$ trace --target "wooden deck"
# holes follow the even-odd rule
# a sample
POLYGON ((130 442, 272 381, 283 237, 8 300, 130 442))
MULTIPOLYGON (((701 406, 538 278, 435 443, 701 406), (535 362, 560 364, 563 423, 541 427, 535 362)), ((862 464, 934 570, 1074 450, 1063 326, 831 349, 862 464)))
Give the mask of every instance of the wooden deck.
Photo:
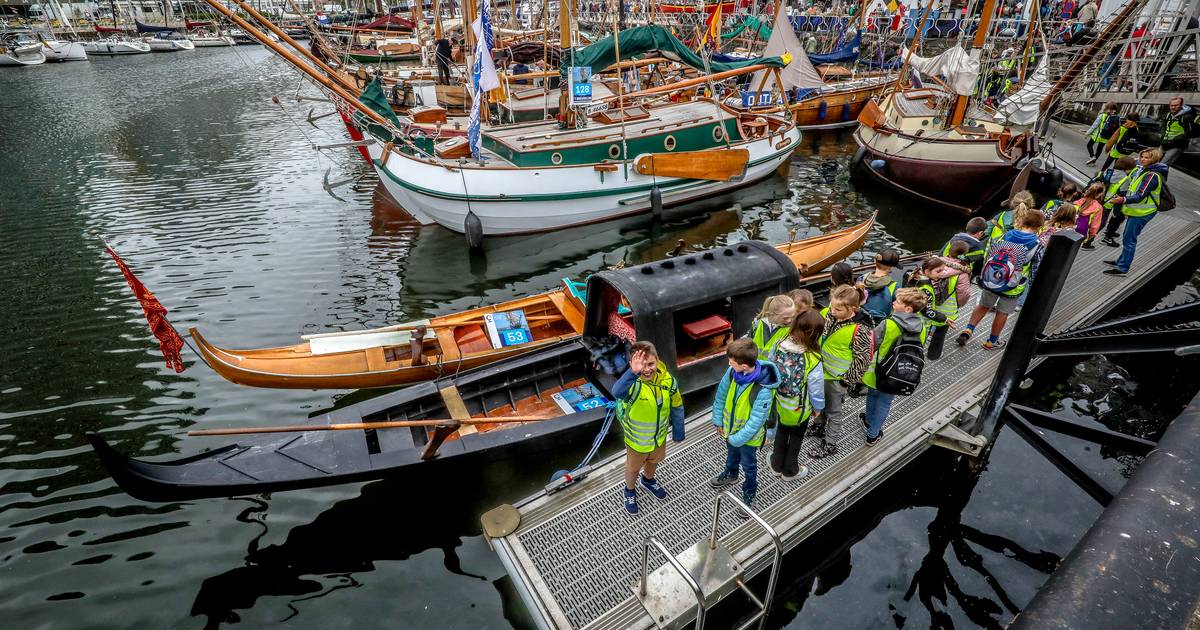
MULTIPOLYGON (((589 477, 575 487, 549 496, 535 495, 515 504, 523 518, 516 532, 490 541, 539 626, 558 628, 649 628, 655 624, 632 594, 640 568, 640 547, 645 536, 654 535, 677 555, 707 535, 716 493, 706 483, 723 465, 725 449, 704 412, 689 419, 686 442, 671 445, 657 476, 670 493, 665 502, 639 490, 640 514, 631 517, 622 508, 623 452, 601 461, 589 477)), ((983 400, 1002 353, 985 351, 979 346, 986 334, 961 349, 949 338, 943 358, 928 365, 918 394, 897 400, 881 443, 868 450, 858 418, 865 399, 848 400, 842 421, 831 433, 839 448, 833 456, 803 463, 811 468, 808 478, 787 483, 769 474, 764 453, 760 453, 759 490, 754 509, 777 530, 789 550, 930 447, 931 435, 983 400)), ((1081 250, 1047 328, 1048 334, 1094 322, 1200 240, 1200 223, 1177 216, 1191 210, 1181 195, 1181 209, 1155 218, 1142 235, 1134 267, 1125 279, 1102 275, 1102 260, 1114 258, 1119 250, 1102 246, 1090 251, 1081 250)), ((771 544, 761 530, 725 510, 720 527, 722 543, 752 575, 769 567, 771 544)), ((965 321, 974 303, 963 308, 959 321, 965 321)), ((650 571, 665 563, 651 556, 650 571)))

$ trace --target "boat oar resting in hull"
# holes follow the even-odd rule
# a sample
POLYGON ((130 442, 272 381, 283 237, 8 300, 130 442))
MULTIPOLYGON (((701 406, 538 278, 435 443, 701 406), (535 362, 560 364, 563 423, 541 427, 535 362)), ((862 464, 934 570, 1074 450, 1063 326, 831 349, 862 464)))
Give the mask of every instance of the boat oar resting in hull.
MULTIPOLYGON (((477 368, 541 349, 562 340, 578 337, 583 332, 584 308, 583 295, 565 284, 559 290, 429 320, 371 330, 307 336, 305 343, 275 348, 232 350, 213 345, 194 327, 190 332, 196 348, 205 362, 222 376, 235 383, 257 387, 315 389, 354 389, 397 386, 428 381, 440 376, 477 368), (521 312, 532 341, 506 346, 491 337, 486 317, 521 312), (421 325, 426 329, 419 346, 425 362, 414 366, 413 336, 421 325)), ((806 276, 816 274, 859 248, 873 225, 873 218, 844 230, 780 245, 778 249, 806 276)))

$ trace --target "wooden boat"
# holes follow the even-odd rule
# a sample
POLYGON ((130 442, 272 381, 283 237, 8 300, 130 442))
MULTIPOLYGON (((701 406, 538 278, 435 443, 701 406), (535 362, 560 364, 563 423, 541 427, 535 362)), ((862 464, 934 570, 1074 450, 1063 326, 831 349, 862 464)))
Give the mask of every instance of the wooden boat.
MULTIPOLYGON (((526 462, 593 439, 605 425, 612 385, 625 366, 629 336, 652 341, 685 393, 713 386, 727 367, 724 350, 730 340, 746 333, 765 296, 804 286, 820 296, 828 294, 828 275, 802 280, 796 268, 778 249, 761 242, 749 241, 667 260, 598 273, 588 283, 589 300, 583 337, 458 375, 450 375, 325 413, 283 433, 241 434, 235 443, 177 460, 155 462, 128 458, 94 432, 87 436, 104 466, 124 492, 145 501, 174 501, 269 492, 379 479, 428 479, 446 466, 472 467, 477 473, 510 460, 526 462), (350 423, 421 423, 435 426, 399 426, 329 430, 328 425, 350 423)), ((916 265, 916 256, 901 264, 916 265)))
MULTIPOLYGON (((464 312, 377 329, 309 336, 301 344, 265 349, 231 350, 212 345, 195 327, 188 330, 202 359, 223 377, 238 384, 261 387, 315 389, 352 389, 395 386, 427 381, 446 374, 454 374, 528 353, 564 340, 576 338, 583 332, 584 296, 578 285, 564 280, 564 286, 553 291, 464 312), (488 328, 485 318, 501 313, 520 312, 528 323, 529 340, 518 345, 504 345, 488 328), (413 334, 420 325, 427 329, 421 341, 422 364, 413 365, 413 334)), ((844 230, 780 245, 777 249, 805 276, 817 273, 859 248, 873 225, 874 218, 844 230)))
POLYGON ((832 128, 857 125, 859 115, 871 99, 877 97, 894 84, 894 78, 878 76, 831 83, 824 88, 812 91, 796 102, 787 105, 797 125, 801 130, 832 128))

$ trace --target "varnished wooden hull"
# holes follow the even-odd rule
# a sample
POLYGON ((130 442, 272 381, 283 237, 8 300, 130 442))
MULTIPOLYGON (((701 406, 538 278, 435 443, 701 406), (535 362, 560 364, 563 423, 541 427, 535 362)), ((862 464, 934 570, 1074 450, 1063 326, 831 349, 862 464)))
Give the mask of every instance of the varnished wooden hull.
MULTIPOLYGON (((550 335, 531 343, 458 356, 446 351, 452 342, 443 332, 439 338, 441 356, 429 356, 430 364, 414 367, 399 365, 385 360, 384 348, 378 347, 323 354, 312 354, 309 342, 283 347, 241 350, 230 350, 211 344, 195 327, 189 331, 203 360, 224 378, 239 384, 258 387, 304 389, 353 389, 399 386, 432 380, 441 376, 484 366, 545 347, 566 339, 572 339, 582 333, 582 311, 575 313, 577 302, 560 290, 434 319, 431 323, 443 325, 472 320, 487 312, 501 312, 519 309, 534 313, 555 311, 563 313, 562 334, 550 335)), ((802 276, 812 275, 843 259, 860 247, 874 223, 873 218, 848 229, 777 246, 801 269, 802 276)))
POLYGON ((789 106, 794 120, 800 129, 816 129, 852 126, 857 124, 857 118, 870 99, 881 94, 893 84, 889 81, 879 81, 858 87, 841 90, 817 97, 803 100, 789 106))

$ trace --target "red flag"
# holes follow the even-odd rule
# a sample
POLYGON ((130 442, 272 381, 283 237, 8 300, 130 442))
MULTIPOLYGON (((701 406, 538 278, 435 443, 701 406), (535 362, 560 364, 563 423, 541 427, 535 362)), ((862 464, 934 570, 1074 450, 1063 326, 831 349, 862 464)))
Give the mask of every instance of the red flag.
POLYGON ((904 4, 899 4, 897 13, 893 15, 890 27, 893 32, 899 30, 904 16, 906 12, 906 8, 904 4))
POLYGON ((185 367, 180 354, 184 344, 183 339, 166 318, 167 310, 133 273, 113 249, 105 244, 105 250, 115 261, 142 308, 150 329, 158 340, 167 367, 172 368, 178 373, 184 372, 185 367))

